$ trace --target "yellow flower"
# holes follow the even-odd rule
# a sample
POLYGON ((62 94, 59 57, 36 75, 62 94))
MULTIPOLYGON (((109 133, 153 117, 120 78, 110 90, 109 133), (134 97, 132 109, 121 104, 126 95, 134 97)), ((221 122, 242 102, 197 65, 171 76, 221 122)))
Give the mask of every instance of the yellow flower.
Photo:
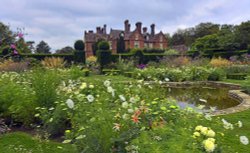
POLYGON ((93 89, 94 87, 94 85, 89 85, 89 88, 93 89))
POLYGON ((215 139, 213 138, 208 138, 207 140, 212 142, 215 143, 215 139))
POLYGON ((204 135, 207 135, 208 129, 207 127, 202 127, 201 129, 201 133, 204 135))
POLYGON ((214 131, 210 129, 209 131, 208 129, 206 136, 211 137, 215 137, 215 132, 214 131))
POLYGON ((84 89, 88 86, 87 85, 85 82, 81 84, 80 89, 84 89))
POLYGON ((71 131, 70 130, 66 130, 65 133, 70 133, 71 131))
POLYGON ((203 143, 204 147, 207 152, 213 152, 215 148, 215 146, 214 142, 208 139, 206 140, 204 140, 203 143))
POLYGON ((194 132, 193 135, 195 137, 199 137, 200 135, 200 133, 198 132, 194 132))
POLYGON ((195 130, 198 131, 202 131, 200 130, 204 127, 200 125, 198 126, 196 126, 195 130))

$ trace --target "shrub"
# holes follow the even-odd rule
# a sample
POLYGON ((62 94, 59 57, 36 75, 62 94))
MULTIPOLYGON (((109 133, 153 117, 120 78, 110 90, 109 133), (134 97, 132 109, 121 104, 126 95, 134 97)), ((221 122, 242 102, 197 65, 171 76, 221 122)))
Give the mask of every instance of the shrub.
POLYGON ((116 64, 117 69, 121 71, 121 73, 126 73, 124 72, 132 71, 134 69, 135 65, 134 61, 132 60, 119 59, 119 60, 116 64))
POLYGON ((45 67, 50 68, 63 68, 66 63, 64 60, 64 59, 57 57, 46 57, 42 62, 41 60, 41 64, 45 67))
POLYGON ((246 73, 250 74, 250 65, 233 65, 229 67, 224 68, 226 69, 225 70, 227 74, 238 73, 246 73))
POLYGON ((75 52, 74 50, 74 62, 77 63, 81 63, 85 64, 85 52, 84 51, 80 51, 76 50, 75 52))
POLYGON ((249 75, 246 79, 247 83, 246 83, 241 87, 243 87, 243 91, 244 89, 249 95, 250 93, 250 77, 249 75))
POLYGON ((247 76, 247 74, 243 73, 229 73, 231 74, 227 74, 227 79, 241 80, 245 80, 247 76))
POLYGON ((102 50, 105 51, 109 50, 109 43, 106 41, 102 41, 98 43, 98 50, 102 50))
POLYGON ((225 79, 226 75, 226 73, 223 69, 217 68, 213 68, 215 69, 212 69, 208 77, 208 80, 215 81, 223 81, 221 80, 225 79))
POLYGON ((11 60, 5 60, 2 62, 0 62, 0 71, 11 72, 22 72, 28 69, 28 63, 26 62, 15 62, 11 60))
POLYGON ((107 50, 98 50, 97 53, 97 60, 100 65, 101 69, 103 69, 103 68, 111 63, 111 51, 107 50))
POLYGON ((177 50, 171 49, 167 50, 164 52, 164 55, 178 55, 179 54, 177 50))
POLYGON ((227 67, 231 65, 231 62, 229 60, 221 58, 222 57, 217 57, 219 58, 212 58, 211 62, 210 60, 210 65, 214 67, 227 67))
POLYGON ((82 51, 84 51, 85 47, 84 42, 81 40, 77 40, 74 45, 75 50, 82 51))

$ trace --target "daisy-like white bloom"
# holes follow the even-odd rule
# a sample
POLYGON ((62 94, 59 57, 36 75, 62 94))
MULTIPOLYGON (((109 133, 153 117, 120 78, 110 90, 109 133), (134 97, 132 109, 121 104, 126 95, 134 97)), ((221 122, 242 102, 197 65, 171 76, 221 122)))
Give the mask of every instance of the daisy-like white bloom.
POLYGON ((240 136, 240 142, 245 145, 248 145, 249 143, 249 141, 247 137, 245 136, 240 136))
POLYGON ((111 93, 115 90, 110 86, 108 86, 107 88, 107 92, 111 93))
POLYGON ((74 108, 74 103, 71 99, 67 99, 66 103, 69 108, 72 109, 74 108))
POLYGON ((94 97, 93 95, 89 95, 86 97, 89 102, 93 102, 95 98, 94 97))
POLYGON ((126 101, 126 99, 123 95, 119 95, 120 100, 125 101, 126 101))
POLYGON ((128 109, 128 102, 123 102, 122 105, 122 107, 126 109, 127 107, 128 109))
POLYGON ((111 84, 112 83, 108 80, 107 80, 105 81, 104 82, 104 86, 109 87, 111 84))
POLYGON ((121 125, 117 123, 113 123, 114 125, 113 129, 116 131, 120 131, 121 125))
POLYGON ((126 120, 129 119, 129 115, 125 113, 126 114, 122 115, 122 119, 126 120))

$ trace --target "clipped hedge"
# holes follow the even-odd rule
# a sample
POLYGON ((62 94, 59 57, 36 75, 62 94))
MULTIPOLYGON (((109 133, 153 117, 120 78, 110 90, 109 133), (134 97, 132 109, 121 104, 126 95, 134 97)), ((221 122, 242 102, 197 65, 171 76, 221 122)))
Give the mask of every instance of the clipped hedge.
POLYGON ((241 80, 245 80, 247 76, 247 74, 243 73, 234 73, 230 74, 227 74, 227 79, 241 80))
POLYGON ((42 60, 43 60, 47 57, 57 57, 62 58, 66 61, 69 62, 84 63, 85 63, 85 52, 81 51, 76 51, 72 54, 20 54, 20 58, 34 58, 41 61, 42 60))
POLYGON ((100 65, 101 69, 102 69, 106 66, 112 62, 112 60, 111 51, 109 50, 98 50, 97 53, 97 61, 100 65))

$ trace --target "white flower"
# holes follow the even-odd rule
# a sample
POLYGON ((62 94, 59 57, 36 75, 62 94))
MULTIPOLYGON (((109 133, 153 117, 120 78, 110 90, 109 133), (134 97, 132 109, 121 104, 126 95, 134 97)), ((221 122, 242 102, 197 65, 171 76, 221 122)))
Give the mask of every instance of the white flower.
POLYGON ((224 119, 222 119, 223 125, 223 126, 225 129, 229 129, 233 130, 234 127, 232 126, 234 125, 228 122, 224 119))
POLYGON ((93 97, 95 96, 89 95, 86 97, 89 102, 93 102, 95 98, 93 97))
POLYGON ((198 132, 194 132, 193 135, 195 137, 199 137, 200 135, 200 133, 198 132))
POLYGON ((122 115, 122 118, 125 120, 129 119, 129 115, 125 113, 126 114, 122 115))
POLYGON ((210 120, 208 121, 212 120, 211 116, 208 114, 207 113, 204 117, 206 118, 204 119, 210 120))
POLYGON ((49 108, 49 111, 51 111, 55 109, 56 108, 53 107, 49 108))
POLYGON ((165 78, 165 81, 168 82, 171 80, 169 78, 165 78))
POLYGON ((199 125, 200 126, 196 126, 195 130, 197 131, 201 131, 201 130, 203 126, 199 125))
POLYGON ((200 98, 199 101, 206 103, 207 103, 207 100, 203 99, 200 98))
POLYGON ((119 95, 120 100, 125 101, 126 101, 126 99, 123 95, 119 95))
POLYGON ((104 86, 109 87, 111 84, 112 83, 108 80, 107 80, 105 81, 104 82, 104 86))
POLYGON ((80 135, 74 139, 78 140, 82 139, 86 137, 86 135, 80 135))
POLYGON ((128 113, 133 113, 135 111, 132 109, 128 109, 128 113))
POLYGON ((128 109, 128 102, 123 102, 122 105, 122 107, 126 109, 127 107, 128 109))
POLYGON ((66 103, 67 105, 70 109, 74 108, 74 103, 71 99, 67 99, 66 103))
POLYGON ((249 141, 247 137, 245 136, 240 136, 240 142, 245 145, 248 145, 249 143, 249 141))
POLYGON ((111 93, 115 90, 110 86, 108 86, 107 88, 107 92, 111 93))
POLYGON ((241 128, 243 125, 241 121, 237 121, 239 122, 237 123, 239 128, 241 128))
POLYGON ((132 97, 128 100, 132 103, 134 103, 138 100, 134 97, 132 97))

